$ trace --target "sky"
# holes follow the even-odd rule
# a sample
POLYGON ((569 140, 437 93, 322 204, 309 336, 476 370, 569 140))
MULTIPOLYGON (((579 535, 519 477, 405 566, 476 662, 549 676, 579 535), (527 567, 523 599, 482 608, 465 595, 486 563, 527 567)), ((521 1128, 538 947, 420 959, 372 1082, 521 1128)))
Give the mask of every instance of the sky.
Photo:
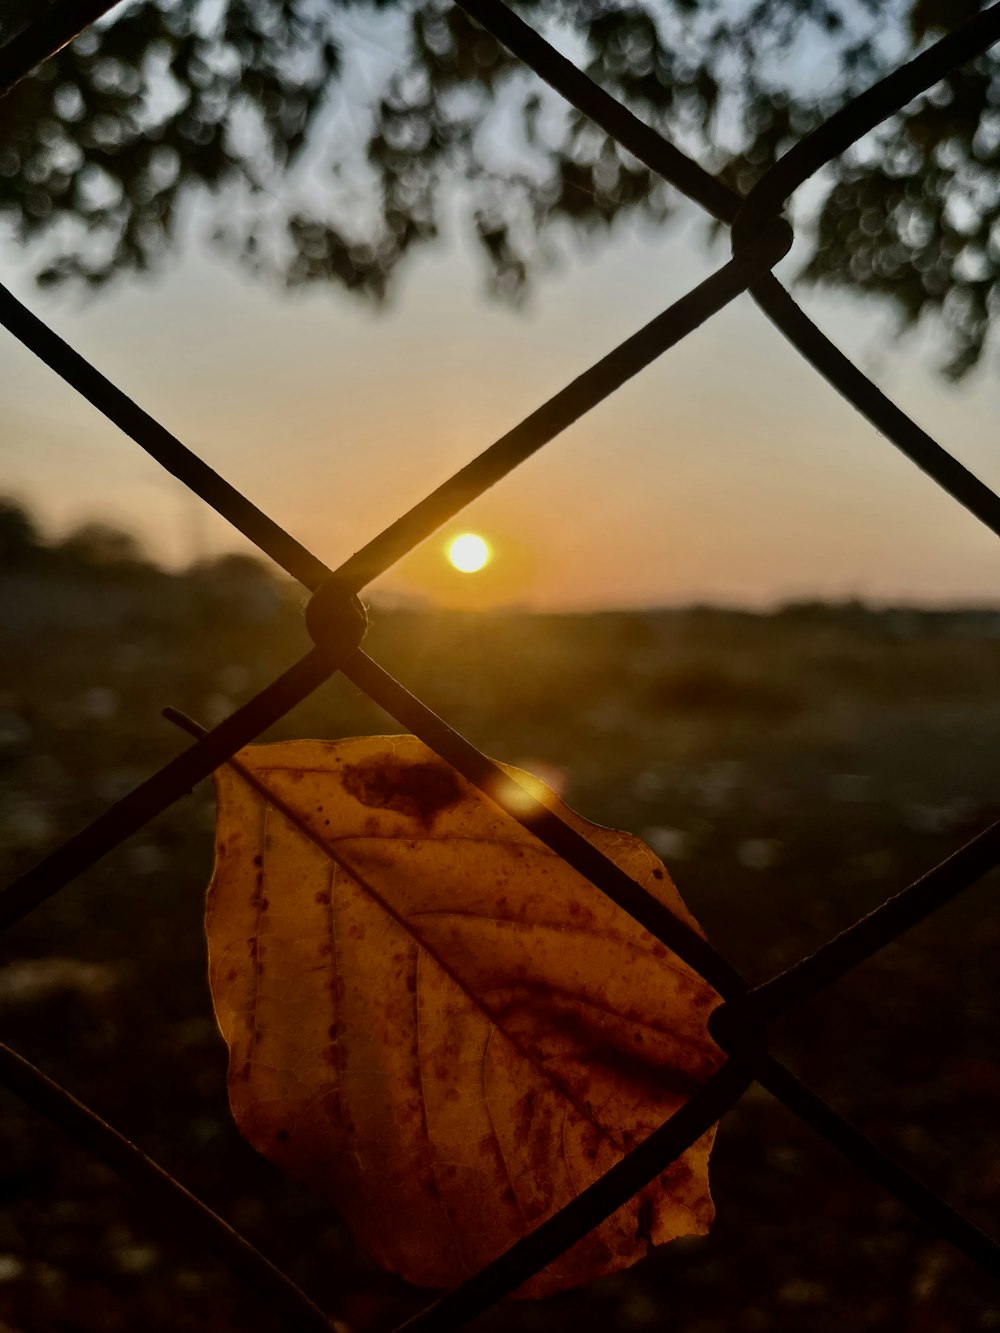
MULTIPOLYGON (((29 259, 8 240, 0 242, 0 278, 95 365, 333 567, 558 389, 726 260, 722 244, 710 249, 692 205, 659 235, 636 224, 594 247, 563 237, 556 269, 540 278, 519 312, 490 301, 480 261, 458 237, 447 237, 404 274, 390 305, 379 311, 332 286, 288 293, 257 284, 216 253, 190 240, 163 272, 149 279, 126 278, 96 298, 35 289, 29 259)), ((864 598, 877 603, 1000 604, 1000 543, 884 440, 818 377, 744 295, 498 485, 369 590, 374 597, 480 608, 585 609, 711 603, 765 607, 803 598, 864 598), (461 531, 482 533, 494 558, 480 574, 460 574, 445 560, 444 543, 461 531)), ((249 545, 1 330, 0 491, 28 503, 50 536, 97 517, 133 531, 153 557, 171 566, 249 545)), ((805 309, 935 437, 989 484, 1000 486, 996 354, 957 387, 939 377, 942 349, 931 327, 903 340, 879 306, 804 290, 805 309)), ((790 276, 800 261, 794 250, 777 273, 790 276)))

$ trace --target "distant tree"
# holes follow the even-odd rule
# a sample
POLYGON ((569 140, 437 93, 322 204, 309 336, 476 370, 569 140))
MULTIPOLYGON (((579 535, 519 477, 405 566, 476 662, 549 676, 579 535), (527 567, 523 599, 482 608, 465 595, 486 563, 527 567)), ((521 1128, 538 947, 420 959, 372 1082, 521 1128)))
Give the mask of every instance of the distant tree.
POLYGON ((209 616, 224 616, 234 620, 252 623, 264 622, 274 617, 285 603, 283 588, 266 565, 254 556, 240 553, 229 553, 197 562, 187 572, 199 591, 204 611, 209 616))
POLYGON ((260 559, 252 555, 240 553, 227 553, 198 561, 189 567, 189 574, 202 582, 216 584, 221 587, 256 587, 263 586, 274 587, 275 580, 268 566, 260 559))
MULTIPOLYGON (((163 262, 194 199, 220 245, 256 272, 293 285, 326 280, 380 300, 403 259, 436 238, 459 178, 461 205, 480 242, 496 293, 515 300, 550 253, 553 227, 598 234, 630 214, 662 223, 672 211, 673 192, 543 89, 495 41, 445 0, 143 0, 83 37, 21 85, 0 107, 0 205, 24 240, 46 240, 40 282, 78 279, 97 287, 122 270, 148 270, 163 262), (369 106, 357 101, 361 85, 374 87, 369 106)), ((918 45, 981 8, 977 0, 522 0, 518 8, 529 21, 556 27, 594 78, 643 117, 745 191, 787 146, 918 45)), ((1000 58, 990 53, 953 75, 832 164, 813 212, 804 280, 885 298, 908 323, 931 311, 941 316, 951 341, 947 371, 960 376, 977 362, 996 310, 1000 256, 1000 58)))
POLYGON ((67 535, 55 548, 61 558, 99 570, 118 573, 143 570, 150 567, 140 544, 134 536, 100 521, 83 523, 67 535))
POLYGON ((6 498, 0 498, 0 567, 11 568, 28 563, 36 558, 42 548, 35 523, 25 508, 19 502, 6 498))

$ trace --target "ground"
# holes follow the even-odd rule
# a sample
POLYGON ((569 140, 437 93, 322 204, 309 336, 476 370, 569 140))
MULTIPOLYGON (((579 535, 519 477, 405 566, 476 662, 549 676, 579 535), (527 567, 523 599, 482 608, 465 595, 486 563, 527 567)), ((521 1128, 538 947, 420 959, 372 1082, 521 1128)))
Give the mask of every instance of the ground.
MULTIPOLYGON (((661 855, 713 943, 756 981, 782 968, 946 855, 994 817, 1000 748, 1000 618, 988 615, 871 614, 860 608, 801 607, 772 617, 702 611, 573 617, 377 611, 367 645, 372 654, 490 755, 546 775, 585 816, 642 834, 661 855)), ((326 1307, 360 1329, 386 1329, 426 1300, 373 1268, 327 1209, 256 1156, 234 1131, 225 1101, 225 1057, 208 1002, 201 917, 212 852, 213 795, 207 782, 6 935, 0 960, 0 1034, 132 1137, 256 1242, 326 1307)), ((0 652, 0 853, 6 882, 187 743, 159 714, 169 703, 212 725, 307 647, 299 607, 280 591, 132 574, 128 583, 107 574, 0 580, 0 602, 11 610, 0 652)), ((762 1092, 752 1090, 722 1124, 711 1176, 719 1217, 712 1235, 659 1250, 633 1271, 541 1305, 513 1305, 484 1317, 482 1329, 676 1329, 680 1333, 815 1333, 842 1328, 935 1333, 1000 1327, 1000 1296, 991 1284, 762 1092)), ((987 1231, 1000 1231, 999 925, 994 876, 774 1030, 774 1047, 808 1082, 987 1231)), ((0 1329, 78 1333, 278 1328, 265 1303, 53 1127, 6 1095, 0 1101, 0 1329)), ((333 681, 275 728, 270 737, 358 735, 399 729, 341 679, 333 681)))

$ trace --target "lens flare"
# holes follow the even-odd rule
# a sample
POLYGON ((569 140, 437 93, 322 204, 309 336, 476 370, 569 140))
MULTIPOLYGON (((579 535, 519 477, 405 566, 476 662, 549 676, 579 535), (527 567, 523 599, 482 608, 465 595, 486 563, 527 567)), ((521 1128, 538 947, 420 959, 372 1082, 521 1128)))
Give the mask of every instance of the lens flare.
POLYGON ((472 573, 481 571, 491 558, 491 550, 487 542, 478 534, 470 533, 463 533, 452 540, 448 546, 447 553, 450 562, 459 572, 472 573))

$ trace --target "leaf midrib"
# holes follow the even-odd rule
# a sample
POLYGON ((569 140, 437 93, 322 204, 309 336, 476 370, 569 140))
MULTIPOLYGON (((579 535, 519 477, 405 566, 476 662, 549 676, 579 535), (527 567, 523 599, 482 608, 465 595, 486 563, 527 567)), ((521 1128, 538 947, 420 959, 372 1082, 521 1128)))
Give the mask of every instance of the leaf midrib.
MULTIPOLYGON (((467 998, 505 1038, 536 1073, 588 1123, 620 1153, 624 1155, 629 1151, 615 1133, 595 1119, 593 1113, 573 1096, 571 1092, 512 1035, 452 968, 396 908, 333 848, 330 842, 313 828, 302 816, 237 757, 232 756, 226 764, 284 816, 297 830, 336 864, 389 916, 412 938, 419 949, 423 949, 467 998)), ((283 770, 273 765, 263 771, 298 771, 292 765, 283 770)), ((334 769, 324 768, 309 771, 334 775, 334 769)), ((406 842, 414 839, 399 838, 406 842)))

